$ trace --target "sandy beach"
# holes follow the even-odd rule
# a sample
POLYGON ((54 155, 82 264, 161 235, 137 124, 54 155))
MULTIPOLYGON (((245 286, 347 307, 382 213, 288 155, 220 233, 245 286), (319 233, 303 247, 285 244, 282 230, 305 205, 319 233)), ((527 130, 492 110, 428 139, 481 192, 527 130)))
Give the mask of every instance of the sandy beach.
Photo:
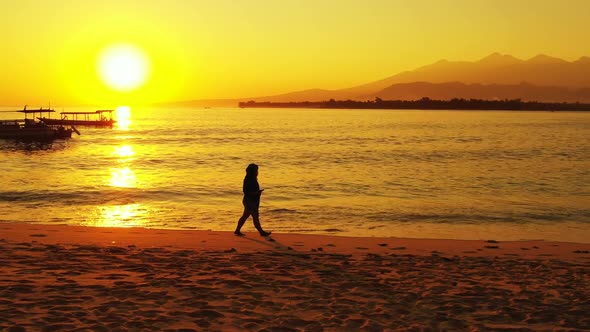
POLYGON ((236 237, 230 232, 167 230, 132 228, 100 228, 27 224, 0 224, 0 331, 295 331, 506 330, 590 330, 590 244, 537 241, 506 242, 495 239, 476 241, 384 238, 360 238, 289 234, 273 234, 270 241, 246 230, 247 237, 236 237))

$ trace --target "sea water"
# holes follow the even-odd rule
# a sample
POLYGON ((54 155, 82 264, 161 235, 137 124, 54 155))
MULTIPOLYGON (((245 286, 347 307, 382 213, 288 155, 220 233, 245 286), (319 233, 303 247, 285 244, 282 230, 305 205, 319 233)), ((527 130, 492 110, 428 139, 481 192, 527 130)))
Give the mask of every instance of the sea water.
MULTIPOLYGON (((68 140, 40 143, 0 140, 0 222, 187 229, 233 230, 242 210, 242 182, 248 163, 259 164, 259 183, 264 190, 260 210, 263 227, 274 232, 311 233, 350 236, 380 236, 506 240, 537 239, 590 242, 590 114, 571 112, 448 111, 194 108, 135 108, 119 114, 119 124, 113 128, 79 128, 81 135, 68 140)), ((249 220, 242 231, 255 231, 249 220)), ((0 113, 0 118, 15 118, 10 113, 0 113)))

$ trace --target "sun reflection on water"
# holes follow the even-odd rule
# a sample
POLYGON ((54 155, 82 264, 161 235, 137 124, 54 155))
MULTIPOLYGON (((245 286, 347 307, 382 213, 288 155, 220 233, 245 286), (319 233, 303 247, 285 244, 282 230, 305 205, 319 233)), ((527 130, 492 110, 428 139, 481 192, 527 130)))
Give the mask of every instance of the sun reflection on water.
POLYGON ((116 147, 115 148, 114 154, 122 158, 124 158, 131 157, 135 155, 135 151, 134 151, 132 146, 130 145, 124 145, 116 147))
MULTIPOLYGON (((117 136, 121 144, 113 147, 110 153, 114 158, 113 162, 107 182, 108 186, 125 190, 121 193, 126 193, 125 189, 138 188, 138 178, 133 168, 134 163, 137 157, 136 148, 128 140, 134 136, 117 136)), ((97 213, 96 218, 93 222, 93 226, 102 227, 140 227, 145 226, 148 213, 145 205, 137 203, 129 203, 125 204, 97 206, 97 213)), ((127 131, 131 123, 131 111, 130 107, 124 106, 116 107, 117 129, 127 131)))
POLYGON ((128 167, 123 167, 119 168, 115 168, 111 169, 111 174, 110 185, 114 187, 123 188, 136 188, 137 184, 136 176, 133 170, 128 167))
POLYGON ((119 163, 119 167, 111 168, 110 173, 110 177, 109 184, 114 187, 123 188, 133 188, 137 187, 137 178, 134 171, 133 171, 130 166, 134 160, 135 152, 132 145, 122 145, 114 147, 113 155, 114 155, 120 158, 116 161, 119 163))
POLYGON ((99 207, 100 215, 95 225, 93 226, 104 227, 135 227, 144 226, 145 222, 144 218, 147 213, 141 204, 127 204, 123 205, 103 206, 99 207))
POLYGON ((118 106, 115 111, 117 119, 116 125, 117 124, 118 129, 123 130, 129 130, 129 126, 130 126, 132 122, 131 119, 131 108, 127 106, 118 106))

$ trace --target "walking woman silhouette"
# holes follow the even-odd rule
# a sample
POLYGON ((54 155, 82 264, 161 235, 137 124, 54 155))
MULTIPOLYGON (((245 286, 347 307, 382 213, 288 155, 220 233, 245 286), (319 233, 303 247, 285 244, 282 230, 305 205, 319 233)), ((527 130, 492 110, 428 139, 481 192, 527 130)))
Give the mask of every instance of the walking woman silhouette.
POLYGON ((261 236, 267 236, 271 234, 271 232, 267 232, 262 229, 259 219, 259 207, 261 194, 265 190, 260 188, 257 178, 258 174, 258 165, 252 163, 247 166, 246 173, 243 183, 243 191, 244 195, 242 201, 244 206, 244 210, 243 214, 238 221, 238 223, 234 234, 238 236, 245 236, 240 230, 250 215, 253 217, 253 222, 255 227, 261 236))

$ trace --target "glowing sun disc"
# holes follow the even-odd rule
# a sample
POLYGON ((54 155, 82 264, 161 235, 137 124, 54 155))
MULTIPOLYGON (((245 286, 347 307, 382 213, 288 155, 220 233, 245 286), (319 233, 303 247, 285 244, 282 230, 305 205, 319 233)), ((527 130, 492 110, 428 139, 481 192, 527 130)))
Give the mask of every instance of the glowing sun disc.
POLYGON ((137 88, 144 84, 149 74, 150 64, 149 60, 145 53, 140 49, 132 45, 126 44, 117 44, 106 48, 100 55, 98 59, 98 74, 102 81, 109 87, 115 90, 122 91, 129 91, 137 88))

